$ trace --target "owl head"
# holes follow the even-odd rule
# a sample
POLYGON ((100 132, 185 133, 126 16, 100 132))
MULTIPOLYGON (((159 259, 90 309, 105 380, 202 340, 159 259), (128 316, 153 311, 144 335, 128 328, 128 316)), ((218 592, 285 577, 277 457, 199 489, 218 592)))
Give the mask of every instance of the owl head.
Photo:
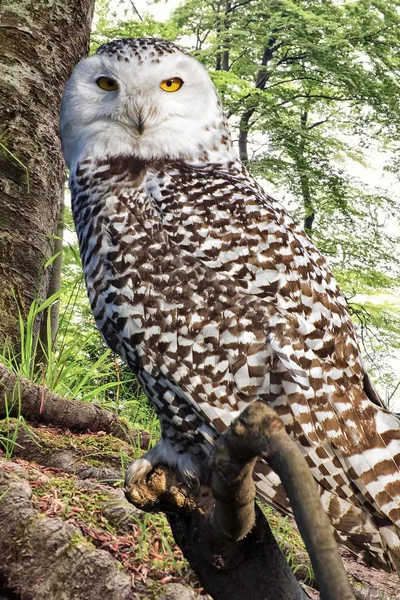
POLYGON ((160 159, 179 159, 191 162, 225 162, 236 158, 219 98, 205 67, 173 43, 157 39, 141 38, 115 40, 100 47, 95 55, 86 58, 77 64, 65 88, 61 106, 60 131, 66 163, 70 168, 84 157, 106 158, 110 156, 133 155, 145 160, 160 159))

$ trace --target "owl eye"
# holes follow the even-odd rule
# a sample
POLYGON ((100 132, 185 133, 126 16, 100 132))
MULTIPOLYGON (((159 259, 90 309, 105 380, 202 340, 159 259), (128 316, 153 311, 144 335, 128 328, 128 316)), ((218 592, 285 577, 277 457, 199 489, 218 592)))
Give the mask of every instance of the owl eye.
POLYGON ((175 77, 177 78, 173 78, 165 80, 164 80, 160 83, 160 87, 163 91, 170 92, 174 92, 179 90, 182 86, 184 82, 181 78, 175 77))
POLYGON ((97 84, 102 90, 107 91, 114 91, 118 89, 119 89, 119 87, 117 81, 111 78, 106 77, 102 76, 103 77, 99 77, 96 81, 97 84))

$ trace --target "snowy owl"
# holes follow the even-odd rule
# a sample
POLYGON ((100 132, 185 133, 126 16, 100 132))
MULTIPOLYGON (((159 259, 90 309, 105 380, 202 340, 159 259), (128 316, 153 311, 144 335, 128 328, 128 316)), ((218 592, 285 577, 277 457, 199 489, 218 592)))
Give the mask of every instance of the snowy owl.
MULTIPOLYGON (((301 227, 252 178, 237 156, 217 92, 205 68, 173 43, 157 39, 120 39, 106 44, 76 66, 66 86, 62 102, 60 128, 64 153, 70 172, 73 211, 89 298, 98 329, 112 350, 122 356, 137 377, 160 418, 163 439, 128 470, 128 481, 139 481, 157 463, 172 465, 189 480, 207 478, 213 442, 248 404, 258 399, 273 407, 301 449, 319 487, 322 502, 334 526, 338 540, 369 563, 389 569, 400 562, 400 425, 396 417, 382 407, 363 366, 354 329, 345 301, 323 257, 301 227)), ((254 473, 259 499, 289 514, 290 505, 280 480, 265 461, 258 460, 254 473)))

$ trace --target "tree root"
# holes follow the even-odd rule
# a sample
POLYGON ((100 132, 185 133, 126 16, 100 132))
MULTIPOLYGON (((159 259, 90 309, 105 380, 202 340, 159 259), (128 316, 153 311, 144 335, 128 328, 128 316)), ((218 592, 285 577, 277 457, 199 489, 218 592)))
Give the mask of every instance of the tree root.
MULTIPOLYGON (((112 413, 93 404, 63 398, 41 386, 35 384, 23 377, 12 373, 0 362, 0 418, 24 416, 28 421, 47 424, 55 424, 59 427, 79 432, 90 431, 94 432, 103 431, 130 443, 135 443, 138 437, 138 432, 128 426, 126 422, 112 413)), ((140 442, 148 445, 149 437, 144 431, 140 442)))
MULTIPOLYGON (((131 453, 131 448, 124 442, 116 440, 118 447, 111 456, 109 452, 103 454, 99 451, 95 452, 96 465, 90 464, 94 448, 87 448, 84 443, 77 444, 78 438, 59 430, 55 433, 51 433, 51 429, 40 427, 27 426, 23 424, 8 423, 6 433, 9 439, 13 440, 12 456, 35 462, 46 467, 60 469, 66 473, 73 474, 82 479, 111 480, 122 480, 122 471, 120 459, 118 452, 121 446, 126 453, 131 453), (61 444, 64 440, 69 440, 69 444, 61 444)), ((90 434, 90 440, 96 440, 96 434, 90 434)), ((0 435, 4 432, 0 421, 0 435)))
MULTIPOLYGON (((158 468, 150 477, 151 494, 146 490, 147 484, 141 487, 134 500, 146 510, 167 512, 175 537, 200 579, 207 584, 207 588, 217 600, 266 600, 319 599, 318 593, 308 588, 306 593, 302 592, 283 558, 261 513, 255 512, 255 525, 248 535, 244 535, 247 527, 251 526, 253 502, 251 496, 241 495, 240 483, 235 483, 234 469, 229 469, 229 447, 227 461, 221 456, 222 474, 227 467, 231 478, 225 481, 226 490, 218 491, 218 481, 214 483, 215 493, 222 504, 231 502, 231 497, 239 499, 238 513, 243 509, 245 528, 218 526, 217 510, 213 512, 215 501, 210 486, 194 490, 183 484, 177 474, 168 469, 158 468), (211 513, 217 524, 212 523, 211 513)), ((12 469, 22 482, 26 482, 34 491, 31 503, 36 515, 65 516, 64 505, 69 523, 104 550, 114 544, 117 535, 121 549, 114 556, 123 563, 124 539, 132 539, 133 544, 138 542, 133 535, 144 516, 125 500, 122 489, 83 479, 87 477, 104 479, 105 474, 122 479, 122 466, 120 456, 125 455, 124 463, 134 457, 126 443, 102 434, 72 434, 68 431, 40 426, 36 428, 19 423, 14 453, 20 457, 46 466, 42 469, 19 459, 19 464, 0 458, 0 470, 12 469), (88 521, 79 517, 79 512, 86 503, 89 515, 95 506, 100 518, 95 520, 95 530, 88 528, 88 521), (107 529, 100 529, 104 519, 116 534, 111 538, 107 538, 107 529), (72 490, 70 498, 62 490, 72 490), (80 478, 65 476, 66 471, 80 478), (57 473, 47 467, 57 467, 57 473)), ((357 587, 356 598, 360 600, 386 597, 396 599, 398 590, 396 577, 362 566, 347 557, 346 565, 355 576, 356 581, 369 582, 357 587)), ((0 555, 7 563, 7 574, 3 571, 3 564, 0 560, 0 583, 2 578, 7 591, 0 591, 9 600, 10 581, 6 575, 12 576, 14 557, 19 565, 22 544, 7 555, 2 552, 4 540, 0 540, 0 555)), ((139 593, 154 599, 154 581, 148 586, 135 578, 139 593)), ((242 476, 244 491, 251 491, 250 469, 241 471, 240 466, 235 471, 242 476)), ((17 423, 3 420, 1 435, 8 433, 13 440, 17 423)), ((19 519, 18 533, 25 530, 25 513, 16 506, 15 522, 19 519)), ((36 595, 28 591, 16 599, 43 600, 43 594, 36 595)), ((0 536, 7 535, 8 527, 3 526, 3 518, 8 521, 8 512, 0 517, 0 536)), ((61 597, 55 587, 56 595, 47 595, 45 600, 57 600, 61 597)), ((77 589, 73 600, 81 600, 80 593, 77 589)), ((235 508, 229 505, 226 510, 234 515, 235 508)), ((41 567, 35 563, 40 578, 41 567)), ((243 462, 244 456, 240 449, 240 458, 243 462)), ((43 577, 47 577, 47 565, 43 577)))
POLYGON ((0 554, 2 558, 0 565, 0 573, 12 589, 25 600, 49 599, 62 598, 66 600, 91 600, 95 598, 107 598, 107 600, 139 600, 139 595, 135 592, 130 575, 122 571, 117 561, 106 551, 96 549, 83 538, 79 529, 59 518, 51 518, 44 516, 34 508, 30 499, 32 494, 31 486, 11 471, 0 469, 0 519, 2 535, 0 537, 0 554))

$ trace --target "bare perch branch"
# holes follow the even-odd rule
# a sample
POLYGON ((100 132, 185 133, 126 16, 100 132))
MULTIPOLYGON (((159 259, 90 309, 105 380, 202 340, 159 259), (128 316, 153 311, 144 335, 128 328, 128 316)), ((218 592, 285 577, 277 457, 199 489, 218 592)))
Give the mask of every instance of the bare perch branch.
MULTIPOLYGON (((287 433, 282 422, 274 411, 264 403, 257 401, 250 405, 233 423, 230 429, 218 440, 215 448, 213 477, 217 474, 226 481, 227 491, 238 478, 237 472, 245 473, 251 460, 257 456, 265 459, 279 476, 289 497, 296 521, 313 565, 320 588, 322 600, 355 600, 340 558, 330 522, 320 502, 318 491, 312 474, 299 449, 287 433), (238 466, 242 463, 242 472, 238 466)), ((220 497, 224 498, 221 488, 219 481, 220 497)))
POLYGON ((321 589, 321 600, 355 600, 340 558, 330 522, 321 505, 316 485, 307 463, 274 411, 263 403, 254 401, 217 441, 214 448, 212 471, 212 488, 214 500, 203 488, 195 493, 181 486, 177 474, 157 467, 144 484, 130 486, 127 491, 128 498, 137 506, 146 510, 164 510, 167 514, 176 539, 206 589, 216 600, 243 598, 242 583, 257 580, 257 586, 251 589, 251 597, 255 600, 302 598, 297 585, 289 578, 271 539, 272 535, 261 514, 255 508, 255 487, 252 475, 257 456, 266 459, 281 479, 291 502, 294 514, 308 551, 321 589), (223 570, 231 572, 240 564, 231 589, 226 593, 227 582, 223 580, 223 570), (271 571, 280 576, 271 583, 271 571), (284 594, 281 589, 283 581, 288 586, 284 594), (260 567, 260 555, 264 563, 260 567))
MULTIPOLYGON (((238 541, 231 541, 210 518, 214 505, 214 500, 210 487, 204 486, 196 490, 190 490, 183 484, 176 472, 166 466, 158 466, 147 478, 145 483, 130 486, 127 492, 127 497, 136 507, 149 511, 162 511, 166 513, 176 541, 207 592, 216 600, 242 600, 247 597, 256 600, 306 600, 307 596, 298 583, 279 548, 260 508, 256 506, 254 511, 254 493, 250 491, 252 511, 256 518, 251 520, 254 525, 248 535, 238 541)), ((243 498, 248 493, 238 494, 243 498)))

